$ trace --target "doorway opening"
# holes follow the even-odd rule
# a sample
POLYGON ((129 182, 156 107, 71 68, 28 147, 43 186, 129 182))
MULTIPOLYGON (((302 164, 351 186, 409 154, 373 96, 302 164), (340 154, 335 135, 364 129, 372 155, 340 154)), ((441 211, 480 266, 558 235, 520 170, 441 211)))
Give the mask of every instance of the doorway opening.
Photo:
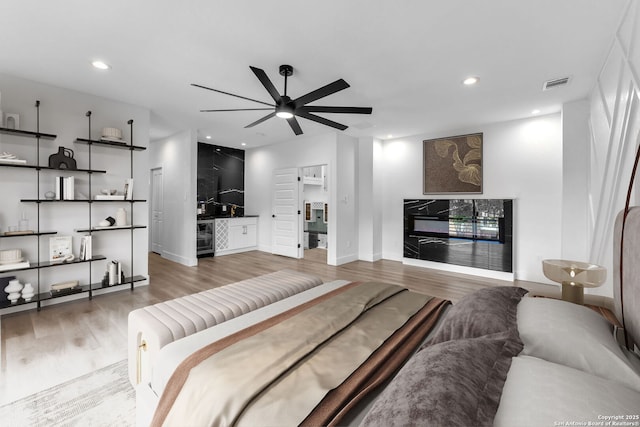
POLYGON ((326 263, 327 259, 329 218, 328 213, 329 195, 327 177, 327 165, 324 164, 320 165, 307 166, 302 168, 302 204, 303 238, 304 258, 315 260, 326 263))

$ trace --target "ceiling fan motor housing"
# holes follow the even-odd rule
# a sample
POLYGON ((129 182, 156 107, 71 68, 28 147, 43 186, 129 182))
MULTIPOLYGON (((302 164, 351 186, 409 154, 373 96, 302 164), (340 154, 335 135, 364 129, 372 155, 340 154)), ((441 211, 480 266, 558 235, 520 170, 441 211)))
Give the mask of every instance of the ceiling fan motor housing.
POLYGON ((292 75, 293 73, 293 67, 290 65, 285 65, 287 64, 283 65, 280 65, 279 70, 279 74, 283 76, 288 77, 292 75))

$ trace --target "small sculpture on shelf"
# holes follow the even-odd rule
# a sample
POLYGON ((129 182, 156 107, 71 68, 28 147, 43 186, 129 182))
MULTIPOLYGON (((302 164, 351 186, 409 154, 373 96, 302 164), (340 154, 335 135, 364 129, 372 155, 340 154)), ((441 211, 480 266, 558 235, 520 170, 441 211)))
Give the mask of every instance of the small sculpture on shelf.
POLYGON ((21 295, 20 291, 22 290, 23 286, 18 279, 14 279, 9 281, 9 285, 3 289, 8 295, 8 299, 12 304, 16 304, 19 299, 20 299, 21 295))
POLYGON ((32 298, 35 294, 34 289, 31 283, 26 283, 23 288, 22 291, 22 297, 25 301, 26 302, 30 302, 32 298))
POLYGON ((73 150, 60 146, 58 148, 58 152, 53 154, 49 156, 49 167, 57 169, 61 169, 76 170, 77 166, 76 160, 74 158, 74 154, 73 150))

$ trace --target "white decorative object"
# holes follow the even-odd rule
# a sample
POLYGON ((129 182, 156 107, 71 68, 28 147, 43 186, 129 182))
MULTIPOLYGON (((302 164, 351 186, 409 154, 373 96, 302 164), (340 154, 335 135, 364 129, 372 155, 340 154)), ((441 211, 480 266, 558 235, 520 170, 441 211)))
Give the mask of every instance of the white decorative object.
POLYGON ((122 132, 121 130, 117 128, 106 127, 102 129, 102 133, 101 140, 116 142, 123 142, 122 137, 122 132))
POLYGON ((106 220, 102 220, 97 224, 101 227, 109 227, 111 224, 105 219, 106 220))
POLYGON ((23 288, 22 291, 22 297, 25 301, 26 302, 30 302, 32 298, 34 295, 34 289, 31 283, 26 283, 23 288))
POLYGON ((19 114, 11 113, 7 113, 6 115, 5 113, 5 118, 6 128, 11 129, 19 129, 19 123, 20 121, 19 114))
POLYGON ((125 209, 123 208, 119 208, 116 213, 116 226, 126 226, 127 224, 127 213, 125 209))
POLYGON ((8 300, 10 300, 11 304, 15 304, 19 299, 21 295, 20 292, 24 286, 16 278, 8 282, 10 283, 4 288, 4 292, 8 293, 8 300))
POLYGON ((22 253, 20 249, 7 249, 0 251, 0 264, 10 264, 17 263, 22 261, 22 253))

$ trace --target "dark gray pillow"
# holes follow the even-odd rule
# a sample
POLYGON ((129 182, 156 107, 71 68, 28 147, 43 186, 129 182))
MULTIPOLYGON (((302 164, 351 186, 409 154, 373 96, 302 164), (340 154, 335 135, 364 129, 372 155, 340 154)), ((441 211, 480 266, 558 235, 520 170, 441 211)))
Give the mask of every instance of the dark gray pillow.
POLYGON ((517 331, 516 317, 517 313, 517 306, 521 299, 528 291, 520 287, 506 286, 505 287, 485 288, 474 292, 464 297, 449 309, 445 318, 434 336, 427 344, 428 345, 456 339, 474 338, 512 330, 517 331))
POLYGON ((424 348, 413 356, 379 396, 362 422, 362 426, 485 426, 492 425, 499 403, 505 380, 513 357, 521 351, 522 344, 517 337, 507 332, 486 337, 449 341, 424 348))

